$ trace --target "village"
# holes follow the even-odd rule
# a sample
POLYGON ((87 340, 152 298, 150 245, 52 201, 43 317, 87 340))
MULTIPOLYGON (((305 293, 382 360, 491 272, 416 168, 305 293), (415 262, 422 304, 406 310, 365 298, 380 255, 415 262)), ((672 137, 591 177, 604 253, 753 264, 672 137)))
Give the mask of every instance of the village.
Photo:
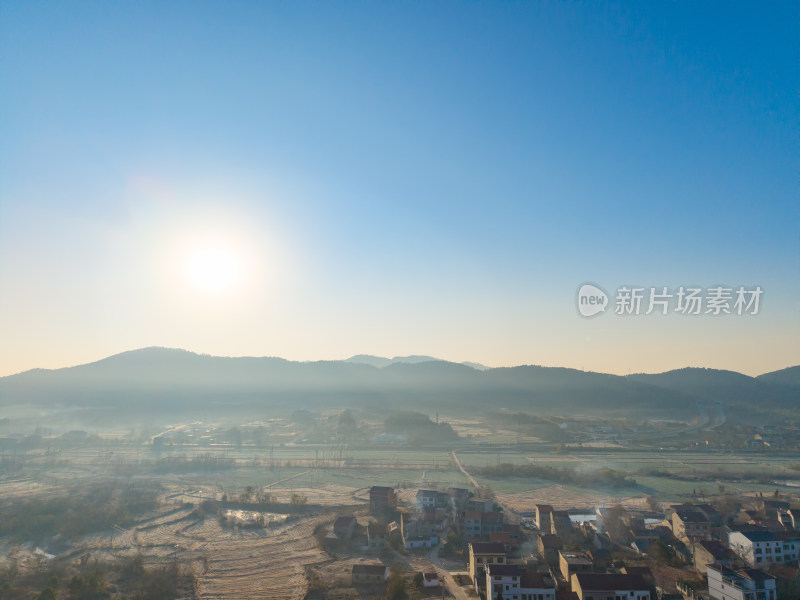
POLYGON ((754 496, 725 501, 659 505, 654 501, 646 508, 617 507, 564 510, 540 503, 525 511, 514 511, 465 488, 419 489, 413 495, 384 485, 369 488, 369 509, 340 516, 315 534, 329 554, 349 557, 337 563, 338 573, 329 566, 310 569, 313 584, 307 598, 482 598, 486 600, 664 600, 690 599, 787 600, 799 597, 800 509, 785 496, 754 496))
MULTIPOLYGON (((53 595, 67 591, 68 583, 103 572, 106 593, 116 589, 116 598, 352 600, 457 598, 520 600, 659 600, 794 600, 800 596, 800 498, 796 495, 798 456, 786 433, 728 426, 675 436, 668 429, 659 448, 624 445, 613 439, 562 438, 537 443, 534 430, 513 427, 526 416, 501 414, 495 421, 463 418, 445 422, 404 414, 415 425, 405 430, 390 427, 395 421, 355 421, 348 411, 305 420, 303 415, 233 428, 196 423, 166 427, 160 434, 101 437, 77 431, 6 436, 0 504, 0 590, 9 598, 28 598, 58 579, 53 595), (153 579, 170 575, 170 593, 139 592, 130 571, 139 570, 153 579), (735 455, 713 447, 716 435, 727 444, 735 436, 759 435, 764 445, 743 444, 735 455), (427 439, 411 437, 420 431, 430 431, 427 439)), ((540 418, 535 424, 544 434, 579 429, 601 437, 617 425, 589 421, 564 428, 540 418)), ((661 425, 651 426, 651 445, 661 425)))

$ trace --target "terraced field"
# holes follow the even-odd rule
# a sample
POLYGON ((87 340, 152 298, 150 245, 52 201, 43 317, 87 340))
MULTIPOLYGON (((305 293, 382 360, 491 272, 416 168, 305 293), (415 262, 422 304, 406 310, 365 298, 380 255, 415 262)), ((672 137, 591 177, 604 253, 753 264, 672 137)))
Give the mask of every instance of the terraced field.
MULTIPOLYGON (((202 549, 208 558, 208 570, 199 576, 198 590, 201 599, 233 600, 258 598, 263 599, 299 599, 305 596, 307 585, 303 566, 323 562, 328 559, 327 555, 318 549, 312 534, 318 524, 332 522, 333 516, 324 515, 299 521, 266 533, 240 532, 209 528, 208 519, 202 529, 208 541, 202 549)), ((187 531, 187 535, 193 535, 194 531, 187 531)))
POLYGON ((83 538, 72 553, 75 557, 88 553, 101 560, 114 560, 141 554, 149 564, 175 559, 193 564, 198 581, 198 594, 201 599, 279 599, 286 600, 303 598, 307 590, 304 566, 323 562, 330 558, 318 549, 312 534, 318 524, 331 523, 333 515, 306 517, 272 528, 250 530, 222 527, 215 515, 199 519, 189 507, 169 510, 141 521, 134 527, 103 532, 83 538))

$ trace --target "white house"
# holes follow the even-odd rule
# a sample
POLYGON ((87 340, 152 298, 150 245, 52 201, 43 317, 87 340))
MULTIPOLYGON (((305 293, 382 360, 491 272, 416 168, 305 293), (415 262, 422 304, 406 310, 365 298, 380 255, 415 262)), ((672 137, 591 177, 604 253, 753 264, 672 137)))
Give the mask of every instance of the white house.
POLYGON ((707 567, 708 584, 709 594, 713 600, 751 600, 755 599, 762 600, 778 600, 775 579, 758 569, 746 569, 735 571, 726 568, 718 564, 712 564, 707 567))
POLYGON ((795 539, 791 537, 784 539, 769 531, 760 531, 744 532, 736 531, 729 534, 728 539, 731 550, 744 560, 749 567, 766 567, 774 563, 781 564, 798 559, 798 553, 800 549, 800 539, 795 539))
POLYGON ((537 573, 527 572, 520 566, 504 564, 488 564, 486 568, 486 600, 555 600, 555 587, 546 584, 541 574, 537 573))
POLYGON ((417 492, 415 499, 415 503, 418 510, 421 510, 425 508, 436 508, 439 504, 439 499, 440 493, 433 490, 422 490, 422 489, 417 492))

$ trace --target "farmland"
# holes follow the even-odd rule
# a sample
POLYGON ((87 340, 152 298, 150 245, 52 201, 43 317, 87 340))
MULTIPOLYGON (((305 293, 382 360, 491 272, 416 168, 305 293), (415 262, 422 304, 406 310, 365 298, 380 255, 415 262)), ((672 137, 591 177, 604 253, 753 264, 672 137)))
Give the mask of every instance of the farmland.
POLYGON ((456 457, 481 488, 511 510, 524 511, 541 502, 563 509, 619 505, 645 507, 648 495, 669 503, 728 494, 793 493, 800 478, 797 456, 791 452, 722 451, 697 445, 654 449, 614 444, 569 444, 539 441, 472 421, 457 423, 460 438, 439 444, 370 441, 369 437, 329 442, 297 441, 308 433, 307 427, 276 419, 269 424, 273 436, 263 443, 198 441, 193 429, 210 438, 222 427, 215 423, 168 426, 173 435, 169 443, 156 445, 153 437, 109 431, 68 442, 58 436, 41 436, 37 444, 20 444, 3 453, 0 474, 0 502, 6 511, 37 501, 46 507, 80 497, 80 490, 102 489, 118 500, 150 493, 149 500, 125 504, 101 514, 94 530, 90 520, 78 519, 68 536, 54 529, 55 515, 43 515, 40 529, 23 540, 8 534, 0 539, 0 569, 39 569, 47 563, 68 565, 87 558, 99 564, 122 564, 141 556, 147 566, 160 569, 178 563, 191 571, 196 598, 304 598, 313 572, 345 587, 346 572, 356 555, 332 557, 316 544, 313 534, 318 525, 329 525, 338 514, 365 510, 370 485, 395 486, 400 502, 411 503, 418 488, 473 487, 454 461, 456 457), (542 477, 495 477, 494 472, 534 472, 542 477))

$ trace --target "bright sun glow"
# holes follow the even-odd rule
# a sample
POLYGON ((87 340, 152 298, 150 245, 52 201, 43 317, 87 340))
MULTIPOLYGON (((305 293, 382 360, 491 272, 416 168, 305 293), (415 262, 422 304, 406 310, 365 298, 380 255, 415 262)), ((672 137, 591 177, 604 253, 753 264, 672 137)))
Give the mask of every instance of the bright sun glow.
POLYGON ((188 256, 185 267, 187 277, 194 287, 203 292, 213 294, 228 292, 237 286, 241 278, 241 270, 240 261, 233 251, 223 246, 207 246, 196 249, 188 256))

